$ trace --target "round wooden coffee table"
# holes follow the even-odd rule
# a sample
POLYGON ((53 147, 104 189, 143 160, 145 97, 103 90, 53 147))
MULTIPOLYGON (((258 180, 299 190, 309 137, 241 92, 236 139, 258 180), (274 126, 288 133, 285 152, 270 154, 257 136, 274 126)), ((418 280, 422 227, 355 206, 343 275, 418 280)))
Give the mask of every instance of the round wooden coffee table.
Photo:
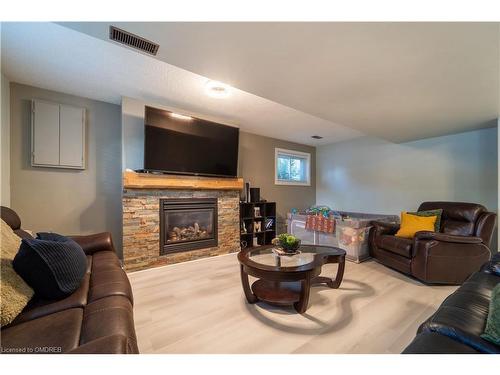
POLYGON ((290 256, 279 256, 274 253, 271 247, 264 246, 260 247, 252 247, 241 250, 237 256, 240 263, 241 281, 246 298, 249 303, 254 303, 260 300, 274 305, 293 305, 297 312, 302 313, 306 311, 308 304, 310 289, 312 285, 325 284, 329 287, 334 289, 340 286, 343 277, 346 251, 334 247, 310 245, 301 245, 299 254, 290 256), (338 269, 335 278, 320 276, 322 266, 328 263, 338 263, 338 269), (258 278, 250 287, 248 275, 258 278))

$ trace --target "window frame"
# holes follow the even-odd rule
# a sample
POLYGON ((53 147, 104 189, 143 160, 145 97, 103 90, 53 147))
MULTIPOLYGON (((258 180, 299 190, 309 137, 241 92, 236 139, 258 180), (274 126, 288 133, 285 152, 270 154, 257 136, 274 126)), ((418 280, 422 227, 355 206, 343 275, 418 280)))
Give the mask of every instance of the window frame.
POLYGON ((274 165, 275 173, 275 185, 305 186, 311 186, 311 154, 309 153, 299 151, 280 148, 275 148, 275 160, 274 165), (278 155, 283 154, 293 157, 301 158, 306 160, 306 181, 300 181, 284 180, 278 179, 278 155))

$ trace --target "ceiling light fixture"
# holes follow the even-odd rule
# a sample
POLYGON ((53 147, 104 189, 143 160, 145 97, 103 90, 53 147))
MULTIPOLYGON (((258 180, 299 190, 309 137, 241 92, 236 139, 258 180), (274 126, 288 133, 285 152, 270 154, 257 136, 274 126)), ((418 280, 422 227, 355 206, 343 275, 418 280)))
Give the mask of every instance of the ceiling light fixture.
POLYGON ((210 96, 216 98, 226 98, 230 95, 230 91, 231 87, 230 86, 220 82, 216 81, 211 81, 211 80, 206 83, 205 88, 206 93, 210 96))
POLYGON ((182 120, 191 120, 194 119, 190 116, 188 116, 176 113, 171 112, 170 115, 171 117, 182 120))
POLYGON ((311 137, 311 138, 315 139, 319 139, 318 140, 323 138, 323 137, 318 135, 314 135, 312 136, 311 137))

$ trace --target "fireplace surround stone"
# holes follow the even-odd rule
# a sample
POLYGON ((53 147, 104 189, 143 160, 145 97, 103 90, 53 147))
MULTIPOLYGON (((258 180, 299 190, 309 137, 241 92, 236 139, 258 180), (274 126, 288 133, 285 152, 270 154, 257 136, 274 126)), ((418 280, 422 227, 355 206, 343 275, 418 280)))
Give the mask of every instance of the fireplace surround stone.
POLYGON ((124 265, 127 271, 137 270, 212 256, 226 254, 239 251, 240 246, 239 239, 239 190, 185 190, 163 189, 131 189, 125 188, 122 196, 123 212, 123 255, 124 265), (205 248, 160 255, 160 199, 186 199, 188 198, 197 198, 201 199, 212 198, 217 199, 217 213, 218 243, 216 247, 205 248))

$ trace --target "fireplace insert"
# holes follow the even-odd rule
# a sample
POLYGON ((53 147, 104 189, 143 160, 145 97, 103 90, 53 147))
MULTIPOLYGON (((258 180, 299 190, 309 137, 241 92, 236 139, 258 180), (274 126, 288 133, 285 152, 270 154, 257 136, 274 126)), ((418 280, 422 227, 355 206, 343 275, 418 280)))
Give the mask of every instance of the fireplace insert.
POLYGON ((160 199, 160 255, 203 248, 218 247, 217 218, 217 198, 184 198, 182 199, 160 199))

